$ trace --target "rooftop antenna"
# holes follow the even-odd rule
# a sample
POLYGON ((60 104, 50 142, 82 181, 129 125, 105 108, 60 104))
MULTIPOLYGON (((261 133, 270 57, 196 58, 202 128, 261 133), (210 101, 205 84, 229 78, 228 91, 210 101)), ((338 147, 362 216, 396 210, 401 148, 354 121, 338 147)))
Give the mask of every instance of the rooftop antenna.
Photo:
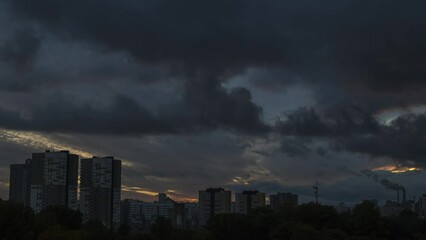
POLYGON ((315 197, 315 202, 318 206, 318 190, 319 190, 318 186, 318 182, 316 180, 315 186, 313 186, 315 197))

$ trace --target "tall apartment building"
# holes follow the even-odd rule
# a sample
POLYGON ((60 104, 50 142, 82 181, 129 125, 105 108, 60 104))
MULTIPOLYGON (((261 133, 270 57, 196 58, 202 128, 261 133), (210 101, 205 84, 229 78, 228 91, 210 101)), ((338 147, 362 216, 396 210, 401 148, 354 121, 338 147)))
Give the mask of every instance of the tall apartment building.
POLYGON ((30 192, 29 177, 29 164, 30 160, 28 159, 25 164, 11 164, 10 167, 9 193, 9 201, 21 203, 25 205, 25 206, 29 206, 29 196, 30 192))
POLYGON ((80 194, 80 211, 82 212, 84 221, 97 220, 101 221, 107 228, 116 229, 120 226, 120 211, 121 189, 121 160, 115 160, 114 157, 92 157, 94 158, 81 159, 81 171, 80 194))
POLYGON ((12 164, 10 173, 10 200, 23 203, 33 209, 36 214, 50 206, 59 205, 66 206, 72 209, 77 209, 78 167, 78 162, 79 156, 74 154, 70 154, 69 151, 47 151, 42 153, 32 153, 32 159, 27 160, 25 164, 12 164))
POLYGON ((283 207, 297 207, 298 205, 298 195, 290 193, 278 193, 274 195, 270 195, 270 205, 272 209, 277 209, 283 207))
POLYGON ((210 218, 215 215, 225 213, 231 213, 231 191, 220 188, 209 188, 205 190, 199 191, 199 222, 200 226, 205 226, 210 218))
POLYGON ((265 197, 266 197, 265 193, 263 193, 256 191, 244 191, 241 193, 236 193, 235 196, 235 213, 243 214, 247 214, 251 210, 256 208, 265 207, 265 197))

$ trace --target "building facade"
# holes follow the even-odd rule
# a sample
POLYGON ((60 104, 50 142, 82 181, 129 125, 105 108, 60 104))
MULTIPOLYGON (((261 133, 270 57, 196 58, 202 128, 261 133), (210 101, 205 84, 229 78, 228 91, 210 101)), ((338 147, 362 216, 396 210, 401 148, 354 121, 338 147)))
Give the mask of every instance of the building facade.
POLYGON ((126 199, 126 200, 121 201, 121 224, 128 227, 130 233, 138 233, 143 231, 145 224, 143 210, 143 206, 144 202, 142 201, 130 199, 126 199))
POLYGON ((82 159, 81 162, 81 172, 80 195, 80 211, 82 212, 84 221, 99 220, 107 227, 113 229, 118 229, 120 222, 121 181, 121 160, 115 160, 114 157, 92 157, 94 158, 82 159))
POLYGON ((10 201, 20 202, 27 206, 31 207, 35 213, 39 213, 43 210, 50 206, 61 205, 76 210, 77 206, 78 170, 78 165, 79 155, 71 154, 67 151, 47 151, 42 153, 32 153, 32 159, 27 159, 25 164, 12 164, 10 170, 10 201))
POLYGON ((27 160, 25 164, 11 164, 10 167, 9 191, 9 199, 10 201, 24 204, 25 206, 29 206, 29 196, 30 192, 29 177, 29 164, 30 160, 27 160))
POLYGON ((418 217, 422 218, 426 218, 426 194, 424 194, 420 196, 418 200, 415 204, 415 211, 418 217))
POLYGON ((243 214, 247 214, 248 213, 253 209, 259 208, 261 207, 265 207, 265 201, 266 195, 267 194, 256 191, 244 191, 241 193, 236 193, 235 196, 235 213, 243 214))
POLYGON ((121 222, 128 227, 130 231, 135 233, 137 232, 148 231, 151 226, 158 219, 156 218, 162 217, 169 220, 172 213, 175 207, 176 203, 171 199, 164 193, 159 193, 158 197, 158 201, 154 202, 145 202, 138 200, 127 199, 122 201, 121 206, 122 212, 121 214, 122 218, 121 222))
POLYGON ((199 222, 200 226, 205 226, 210 218, 211 217, 218 214, 231 213, 231 191, 220 188, 209 188, 205 190, 199 191, 199 222))
POLYGON ((270 205, 272 209, 278 209, 282 207, 297 207, 298 205, 298 195, 290 193, 279 193, 271 195, 270 196, 270 205))

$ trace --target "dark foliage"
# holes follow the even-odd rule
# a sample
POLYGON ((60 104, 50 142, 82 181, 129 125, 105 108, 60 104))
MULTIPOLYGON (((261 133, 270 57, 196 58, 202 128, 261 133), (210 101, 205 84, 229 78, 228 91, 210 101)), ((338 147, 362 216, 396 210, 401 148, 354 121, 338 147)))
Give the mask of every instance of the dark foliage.
POLYGON ((82 224, 81 212, 75 211, 57 206, 49 208, 39 214, 35 215, 32 210, 21 205, 0 200, 0 239, 15 240, 21 239, 48 240, 131 240, 229 240, 340 240, 403 240, 426 239, 426 221, 417 217, 413 212, 406 210, 401 212, 398 216, 388 217, 381 217, 379 209, 373 204, 369 202, 365 202, 356 206, 351 213, 339 214, 331 206, 319 205, 311 203, 302 205, 296 208, 284 208, 277 210, 265 209, 256 209, 246 215, 236 214, 223 214, 212 217, 205 228, 197 230, 183 230, 173 229, 170 221, 164 218, 158 218, 151 228, 149 233, 136 234, 129 232, 127 226, 121 226, 117 234, 111 231, 98 221, 93 221, 82 224))

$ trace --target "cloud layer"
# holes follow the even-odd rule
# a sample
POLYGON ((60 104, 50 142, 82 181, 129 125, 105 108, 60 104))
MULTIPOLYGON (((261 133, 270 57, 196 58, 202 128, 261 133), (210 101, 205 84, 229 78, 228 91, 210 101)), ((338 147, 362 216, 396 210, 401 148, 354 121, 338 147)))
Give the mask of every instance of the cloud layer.
MULTIPOLYGON (((233 157, 243 162, 245 173, 224 170, 234 168, 225 162, 222 171, 227 172, 225 180, 212 182, 252 181, 269 182, 280 186, 285 183, 281 174, 272 170, 281 165, 292 166, 294 158, 318 167, 304 177, 310 181, 325 174, 320 171, 332 171, 336 179, 341 179, 340 173, 329 168, 338 169, 342 165, 354 172, 364 168, 350 161, 341 164, 340 157, 372 159, 378 162, 385 160, 401 166, 423 167, 425 159, 425 114, 418 111, 402 114, 417 106, 425 105, 426 27, 426 2, 419 0, 405 2, 394 0, 369 1, 365 0, 287 0, 243 0, 206 2, 194 0, 157 0, 137 1, 89 0, 62 1, 0 0, 0 27, 5 30, 0 33, 0 128, 41 132, 45 134, 67 133, 73 135, 84 134, 88 139, 105 136, 129 140, 127 136, 171 138, 178 142, 211 134, 233 135, 244 148, 236 147, 233 157), (301 107, 307 96, 295 96, 293 102, 273 102, 274 108, 260 105, 275 95, 287 95, 295 88, 308 89, 313 102, 301 107), (383 113, 390 110, 398 112, 390 119, 383 119, 383 113), (264 115, 277 116, 276 120, 264 119, 264 115), (235 84, 235 79, 239 79, 245 84, 235 84)), ((210 152, 212 159, 203 159, 208 165, 220 158, 231 159, 219 150, 210 152)), ((174 172, 160 173, 153 171, 157 177, 170 177, 174 172)), ((210 143, 202 141, 198 148, 205 150, 210 143)), ((168 143, 156 143, 167 149, 168 143)), ((226 141, 218 136, 217 141, 226 141)))

